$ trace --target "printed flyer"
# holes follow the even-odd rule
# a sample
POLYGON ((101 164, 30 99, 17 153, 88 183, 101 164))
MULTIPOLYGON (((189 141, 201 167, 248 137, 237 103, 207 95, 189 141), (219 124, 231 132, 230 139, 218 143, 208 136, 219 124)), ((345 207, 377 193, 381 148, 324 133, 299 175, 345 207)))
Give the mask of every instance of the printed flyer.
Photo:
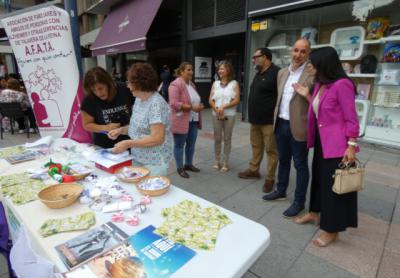
POLYGON ((64 274, 64 277, 71 278, 85 277, 86 278, 108 278, 125 277, 148 278, 169 277, 191 259, 195 256, 196 252, 183 245, 174 242, 155 233, 154 234, 155 226, 148 226, 130 237, 126 241, 114 248, 96 257, 87 263, 72 271, 64 274))

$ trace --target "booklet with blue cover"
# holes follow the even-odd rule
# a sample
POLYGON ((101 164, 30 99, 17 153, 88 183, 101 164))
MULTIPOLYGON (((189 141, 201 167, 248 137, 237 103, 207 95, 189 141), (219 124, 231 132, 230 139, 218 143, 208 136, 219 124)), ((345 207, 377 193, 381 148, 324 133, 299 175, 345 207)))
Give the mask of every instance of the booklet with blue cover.
POLYGON ((154 234, 155 226, 148 226, 130 237, 121 244, 110 250, 93 258, 92 260, 72 271, 64 274, 64 277, 71 278, 86 277, 84 278, 107 277, 129 277, 146 278, 169 277, 191 259, 196 255, 195 251, 181 244, 174 242, 155 233, 154 234))

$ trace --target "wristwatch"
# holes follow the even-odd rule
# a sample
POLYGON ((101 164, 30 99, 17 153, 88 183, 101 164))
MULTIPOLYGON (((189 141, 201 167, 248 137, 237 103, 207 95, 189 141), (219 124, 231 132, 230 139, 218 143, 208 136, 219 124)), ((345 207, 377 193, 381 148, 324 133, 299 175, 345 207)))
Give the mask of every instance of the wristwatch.
POLYGON ((357 147, 358 146, 357 142, 353 141, 349 141, 346 143, 350 146, 357 147))

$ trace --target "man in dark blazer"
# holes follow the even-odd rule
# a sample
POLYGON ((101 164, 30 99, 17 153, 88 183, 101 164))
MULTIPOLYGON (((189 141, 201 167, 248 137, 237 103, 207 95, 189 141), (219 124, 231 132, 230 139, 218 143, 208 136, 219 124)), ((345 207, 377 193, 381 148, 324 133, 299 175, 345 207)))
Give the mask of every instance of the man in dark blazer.
POLYGON ((282 214, 287 217, 293 217, 299 214, 303 210, 309 181, 308 153, 307 144, 307 115, 309 103, 307 99, 294 91, 293 84, 298 83, 309 86, 313 83, 314 77, 308 66, 308 59, 311 48, 308 40, 304 39, 299 39, 294 45, 291 50, 291 62, 290 66, 279 71, 277 79, 278 92, 277 103, 274 113, 274 128, 279 156, 278 179, 276 190, 269 194, 263 196, 263 200, 269 201, 286 199, 286 192, 289 182, 291 163, 292 157, 296 171, 296 186, 293 204, 282 214))

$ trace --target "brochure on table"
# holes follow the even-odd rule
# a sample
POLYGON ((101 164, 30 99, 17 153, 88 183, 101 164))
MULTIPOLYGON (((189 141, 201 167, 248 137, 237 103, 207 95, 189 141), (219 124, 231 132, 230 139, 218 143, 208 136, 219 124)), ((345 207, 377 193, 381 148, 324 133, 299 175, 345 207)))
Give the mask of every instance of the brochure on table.
POLYGON ((133 159, 133 158, 132 154, 131 156, 128 151, 118 154, 113 154, 110 149, 102 149, 98 150, 89 152, 84 152, 83 155, 86 159, 107 168, 110 168, 123 162, 128 161, 133 159))
POLYGON ((55 247, 61 259, 68 269, 73 268, 89 260, 95 256, 109 250, 128 238, 128 235, 111 222, 108 222, 100 226, 92 229, 83 234, 55 247))
POLYGON ((89 278, 94 277, 127 277, 119 275, 129 275, 129 277, 151 278, 162 277, 169 277, 187 262, 194 257, 196 253, 192 250, 183 245, 174 242, 155 233, 154 234, 155 226, 148 226, 130 237, 121 244, 112 249, 97 256, 85 264, 69 273, 65 273, 64 277, 70 278, 85 277, 89 278))

